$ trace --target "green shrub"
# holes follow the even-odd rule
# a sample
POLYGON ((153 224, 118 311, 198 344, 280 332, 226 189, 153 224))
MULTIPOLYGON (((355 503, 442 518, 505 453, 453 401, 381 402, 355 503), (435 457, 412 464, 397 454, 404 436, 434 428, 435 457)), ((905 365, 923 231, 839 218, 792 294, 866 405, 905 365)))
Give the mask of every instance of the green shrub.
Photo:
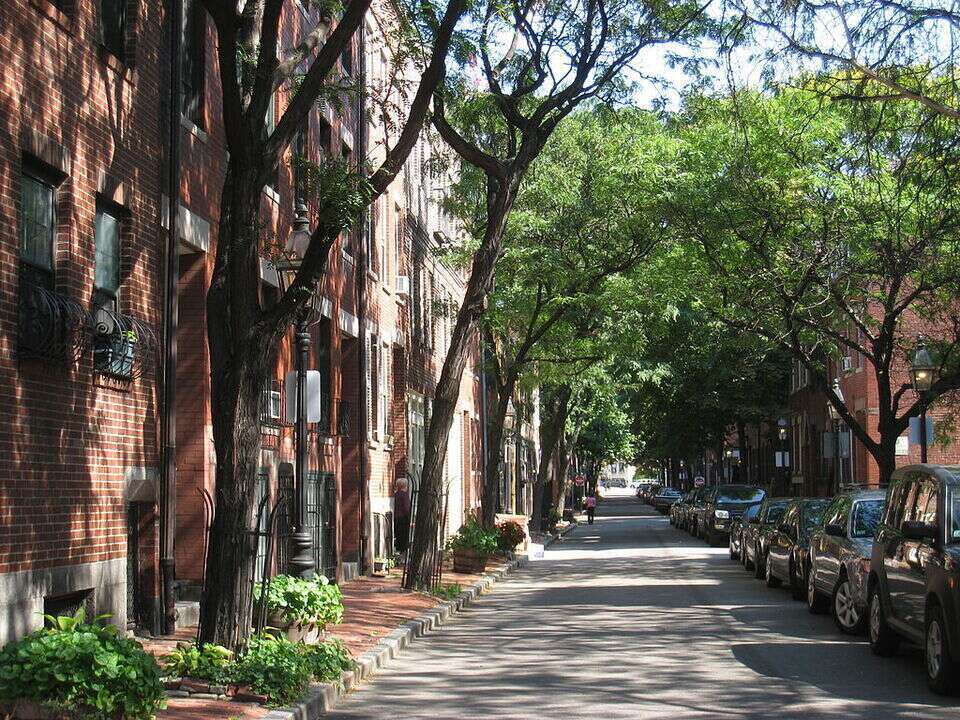
POLYGON ((495 530, 485 529, 476 517, 471 517, 447 543, 447 548, 454 551, 459 550, 472 550, 483 556, 495 555, 498 549, 499 533, 495 530))
POLYGON ((432 589, 431 594, 445 600, 451 600, 457 598, 463 591, 461 585, 458 583, 447 583, 443 584, 437 585, 432 589))
POLYGON ((523 528, 518 523, 511 521, 507 521, 497 525, 498 539, 498 549, 502 552, 512 551, 519 545, 524 542, 526 536, 523 528))
POLYGON ((266 602, 268 613, 282 615, 287 621, 300 625, 317 625, 322 629, 328 625, 342 622, 344 609, 341 592, 338 586, 329 582, 325 576, 317 576, 308 580, 286 575, 277 575, 270 583, 264 592, 265 583, 258 584, 255 588, 255 596, 258 602, 266 602))
POLYGON ((196 645, 190 645, 183 643, 178 643, 176 649, 162 659, 163 663, 163 673, 165 677, 189 677, 217 683, 226 682, 229 678, 229 671, 232 666, 233 653, 226 648, 211 643, 205 644, 202 648, 196 645))
POLYGON ((138 642, 120 635, 116 627, 99 622, 86 623, 82 608, 72 617, 46 617, 48 626, 6 646, 0 652, 0 701, 10 702, 23 699, 45 704, 94 720, 147 720, 164 704, 159 668, 153 657, 144 651, 138 642))
POLYGON ((552 507, 543 511, 543 525, 546 530, 551 530, 561 521, 561 516, 556 508, 552 507))
POLYGON ((301 643, 290 642, 286 637, 262 633, 251 637, 247 650, 239 657, 230 672, 231 682, 248 686, 254 691, 267 696, 271 704, 286 704, 294 702, 304 694, 313 676, 312 665, 305 650, 308 646, 301 643))
POLYGON ((344 644, 339 639, 331 639, 320 644, 304 646, 308 662, 315 679, 325 682, 339 681, 342 672, 354 669, 355 664, 344 644))

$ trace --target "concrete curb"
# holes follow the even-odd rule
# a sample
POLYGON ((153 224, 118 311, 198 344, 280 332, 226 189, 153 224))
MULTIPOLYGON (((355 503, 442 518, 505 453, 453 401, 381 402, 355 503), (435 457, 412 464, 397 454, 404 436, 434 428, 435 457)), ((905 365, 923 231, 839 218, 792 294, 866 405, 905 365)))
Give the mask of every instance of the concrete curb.
MULTIPOLYGON (((465 590, 455 599, 446 601, 415 618, 404 623, 380 640, 378 644, 355 659, 356 669, 343 673, 339 682, 312 684, 306 696, 296 706, 272 710, 263 720, 315 720, 334 708, 340 699, 391 663, 402 651, 416 640, 439 628, 453 615, 476 600, 496 582, 512 571, 527 565, 527 556, 520 556, 501 569, 487 573, 465 590)), ((577 526, 573 523, 563 534, 577 526)))
POLYGON ((544 548, 548 547, 571 532, 579 526, 579 522, 575 520, 562 530, 553 534, 550 540, 544 543, 544 548))

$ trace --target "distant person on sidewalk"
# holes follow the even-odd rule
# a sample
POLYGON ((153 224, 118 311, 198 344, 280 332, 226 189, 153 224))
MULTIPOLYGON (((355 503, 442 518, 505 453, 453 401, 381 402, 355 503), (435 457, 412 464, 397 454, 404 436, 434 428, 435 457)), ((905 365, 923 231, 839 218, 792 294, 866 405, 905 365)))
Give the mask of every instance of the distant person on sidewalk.
POLYGON ((588 524, 593 524, 597 502, 596 498, 594 494, 591 494, 586 497, 585 502, 586 511, 588 519, 588 524))

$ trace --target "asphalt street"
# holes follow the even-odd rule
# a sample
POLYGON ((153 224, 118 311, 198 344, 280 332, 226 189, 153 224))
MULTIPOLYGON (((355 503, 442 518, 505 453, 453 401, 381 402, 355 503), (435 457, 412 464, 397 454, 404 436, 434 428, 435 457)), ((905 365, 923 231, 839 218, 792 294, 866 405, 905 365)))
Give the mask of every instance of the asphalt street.
POLYGON ((581 525, 526 569, 511 576, 436 633, 410 647, 394 664, 342 702, 331 718, 605 718, 958 718, 960 698, 941 698, 927 691, 919 648, 906 648, 892 660, 872 656, 864 639, 841 636, 828 616, 813 616, 784 590, 770 590, 728 558, 727 548, 711 548, 670 526, 667 519, 629 497, 604 499, 594 526, 581 525))

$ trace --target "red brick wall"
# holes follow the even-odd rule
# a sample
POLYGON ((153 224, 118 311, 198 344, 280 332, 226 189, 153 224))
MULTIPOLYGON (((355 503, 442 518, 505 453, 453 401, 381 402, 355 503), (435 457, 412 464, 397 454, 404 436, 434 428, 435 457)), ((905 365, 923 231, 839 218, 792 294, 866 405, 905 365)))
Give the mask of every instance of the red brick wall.
POLYGON ((93 0, 77 0, 69 16, 58 12, 45 0, 8 0, 0 5, 0 64, 4 69, 0 93, 0 386, 5 390, 0 432, 0 572, 122 558, 126 554, 125 476, 129 468, 158 468, 158 395, 156 362, 150 362, 143 377, 130 383, 105 382, 95 374, 89 348, 77 362, 17 361, 20 178, 23 156, 44 154, 30 138, 36 133, 70 160, 57 194, 56 290, 88 308, 94 275, 94 219, 98 192, 118 202, 130 211, 122 235, 120 312, 138 317, 161 335, 163 233, 160 224, 162 145, 160 102, 162 17, 159 3, 137 2, 133 20, 139 39, 127 69, 98 49, 93 0))

